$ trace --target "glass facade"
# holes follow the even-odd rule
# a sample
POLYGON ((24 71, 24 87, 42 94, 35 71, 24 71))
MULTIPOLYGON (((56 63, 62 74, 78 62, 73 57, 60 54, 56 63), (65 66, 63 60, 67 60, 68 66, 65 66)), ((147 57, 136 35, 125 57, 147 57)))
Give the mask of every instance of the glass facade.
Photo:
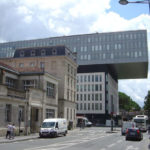
MULTIPOLYGON (((90 34, 78 35, 68 36, 54 37, 43 39, 32 40, 22 41, 4 43, 0 43, 0 57, 13 57, 15 50, 19 48, 36 47, 52 46, 59 45, 65 45, 74 52, 77 52, 77 61, 79 65, 90 64, 105 64, 118 63, 129 62, 146 61, 148 60, 147 53, 148 53, 147 48, 147 35, 146 30, 139 30, 135 31, 114 32, 110 33, 98 33, 90 34)), ((44 50, 43 53, 44 55, 44 50)), ((34 51, 33 54, 34 56, 34 51)))

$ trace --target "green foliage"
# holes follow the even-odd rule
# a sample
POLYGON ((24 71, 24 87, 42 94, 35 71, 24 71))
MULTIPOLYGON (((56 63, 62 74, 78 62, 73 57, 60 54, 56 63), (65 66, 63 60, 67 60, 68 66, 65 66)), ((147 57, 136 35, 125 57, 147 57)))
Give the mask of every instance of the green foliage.
POLYGON ((126 111, 140 111, 141 107, 134 101, 128 96, 124 93, 120 92, 119 93, 119 109, 122 109, 126 111))
POLYGON ((150 115, 150 91, 148 91, 148 93, 146 97, 145 96, 144 106, 144 110, 147 111, 148 115, 150 115))

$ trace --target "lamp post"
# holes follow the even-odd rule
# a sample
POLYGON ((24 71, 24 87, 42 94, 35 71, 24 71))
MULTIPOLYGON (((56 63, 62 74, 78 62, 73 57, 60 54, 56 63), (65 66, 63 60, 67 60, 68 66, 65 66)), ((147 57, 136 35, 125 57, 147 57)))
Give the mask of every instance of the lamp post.
POLYGON ((129 3, 134 3, 147 4, 149 5, 149 15, 150 13, 150 0, 145 0, 141 1, 143 0, 137 1, 132 1, 124 0, 120 0, 119 3, 123 5, 125 5, 129 3))

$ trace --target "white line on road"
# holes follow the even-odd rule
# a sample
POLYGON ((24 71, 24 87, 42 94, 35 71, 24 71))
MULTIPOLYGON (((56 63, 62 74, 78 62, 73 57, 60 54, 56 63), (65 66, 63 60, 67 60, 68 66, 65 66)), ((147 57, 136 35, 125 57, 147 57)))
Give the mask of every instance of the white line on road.
POLYGON ((131 144, 130 146, 127 146, 126 150, 139 150, 139 148, 135 147, 134 148, 131 144))
POLYGON ((115 143, 111 144, 106 147, 110 148, 116 145, 115 143))

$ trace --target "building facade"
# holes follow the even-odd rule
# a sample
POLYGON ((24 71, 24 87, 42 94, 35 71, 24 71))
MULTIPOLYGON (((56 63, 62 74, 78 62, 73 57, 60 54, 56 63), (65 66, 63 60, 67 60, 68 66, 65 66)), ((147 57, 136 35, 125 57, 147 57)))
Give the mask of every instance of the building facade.
POLYGON ((51 117, 52 118, 57 117, 58 115, 58 79, 55 77, 37 68, 33 70, 32 69, 24 72, 19 72, 15 69, 5 64, 0 62, 0 119, 1 117, 0 124, 0 136, 4 136, 6 133, 6 127, 8 123, 14 123, 17 129, 17 134, 19 134, 19 131, 23 131, 20 133, 27 134, 31 132, 38 132, 43 119, 51 117))
POLYGON ((118 84, 116 75, 112 71, 111 73, 110 69, 108 65, 82 65, 83 66, 79 66, 78 70, 77 79, 77 103, 78 101, 77 108, 77 115, 81 116, 85 116, 92 122, 96 125, 105 124, 105 120, 110 119, 110 114, 120 115, 119 114, 118 91, 118 84))
POLYGON ((68 119, 68 124, 73 127, 76 125, 76 81, 77 65, 75 59, 74 61, 75 57, 73 54, 69 49, 64 46, 54 46, 50 47, 30 48, 20 49, 16 50, 15 55, 14 53, 14 58, 11 58, 3 59, 3 63, 4 62, 14 67, 18 70, 22 72, 24 72, 24 70, 26 70, 34 68, 39 68, 49 73, 58 78, 58 113, 57 117, 64 118, 68 119))
MULTIPOLYGON (((117 94, 118 86, 118 79, 128 79, 147 78, 148 68, 148 57, 147 34, 147 30, 135 30, 133 31, 124 31, 118 32, 100 33, 86 34, 65 36, 55 37, 40 39, 21 41, 2 43, 0 43, 0 57, 13 57, 16 52, 16 49, 33 48, 49 46, 64 45, 68 47, 71 51, 76 53, 77 55, 76 59, 79 66, 78 73, 78 77, 86 75, 92 76, 98 74, 104 76, 102 83, 104 84, 102 90, 102 110, 99 110, 99 115, 95 113, 95 117, 100 120, 104 120, 110 115, 113 110, 118 115, 118 92, 117 94)), ((67 83, 62 83, 59 89, 60 95, 59 100, 64 99, 69 99, 66 97, 72 97, 70 91, 75 91, 70 89, 71 85, 71 74, 64 77, 66 78, 60 78, 67 83), (63 92, 62 88, 69 89, 64 91, 63 92)), ((60 75, 63 72, 61 67, 59 67, 59 63, 56 63, 51 56, 52 62, 48 62, 51 73, 57 76, 58 71, 60 75)), ((67 112, 74 112, 75 110, 66 107, 65 111, 61 110, 60 113, 63 112, 67 115, 67 112)), ((77 114, 84 114, 85 111, 78 109, 77 114)), ((87 83, 78 83, 79 87, 87 83)), ((79 95, 78 105, 80 105, 81 100, 79 95)), ((101 109, 101 103, 99 103, 98 109, 101 109)), ((91 112, 91 117, 89 114, 89 118, 93 118, 93 114, 91 112)), ((84 103, 83 105, 92 105, 92 101, 91 104, 84 103)), ((41 64, 36 64, 44 66, 41 59, 41 64)), ((68 65, 68 73, 70 66, 74 65, 68 65)), ((71 100, 69 105, 67 106, 72 105, 71 100)), ((11 63, 15 66, 16 64, 11 63)), ((80 95, 82 93, 77 93, 80 95)), ((86 109, 86 114, 88 113, 86 109)), ((101 94, 101 91, 98 92, 101 94)), ((63 105, 63 103, 60 105, 59 106, 63 105)), ((69 118, 69 116, 66 117, 69 118)))

